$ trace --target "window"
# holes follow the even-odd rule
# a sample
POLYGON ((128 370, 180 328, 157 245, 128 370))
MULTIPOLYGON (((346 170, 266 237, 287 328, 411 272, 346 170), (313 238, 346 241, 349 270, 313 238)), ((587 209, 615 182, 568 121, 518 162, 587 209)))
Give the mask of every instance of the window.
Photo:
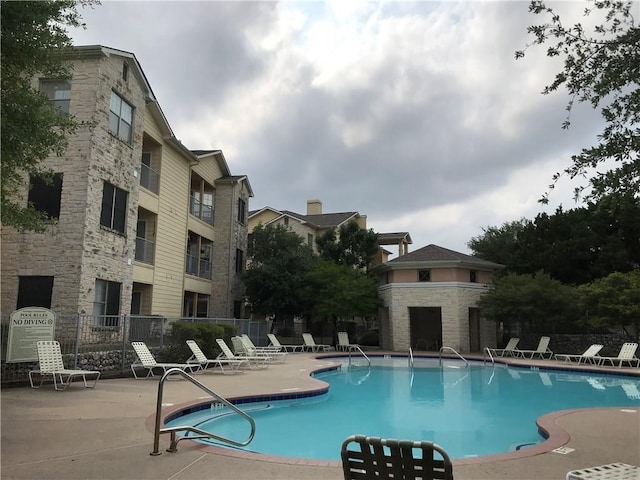
POLYGON ((115 327, 119 325, 120 303, 121 284, 116 282, 96 279, 95 284, 95 292, 93 308, 94 324, 101 326, 111 326, 115 327))
POLYGON ((470 282, 473 283, 477 283, 477 271, 473 270, 470 270, 470 282))
POLYGON ((313 235, 309 233, 307 236, 307 243, 309 247, 313 247, 313 235))
POLYGON ((127 204, 127 192, 109 183, 105 182, 103 191, 102 208, 100 221, 101 225, 124 234, 126 222, 127 204))
POLYGON ((289 217, 284 217, 284 224, 285 226, 289 226, 289 217))
POLYGON ((418 281, 421 282, 429 282, 431 281, 430 274, 430 270, 419 270, 418 273, 418 281))
POLYGON ((71 84, 69 80, 59 79, 54 80, 40 80, 40 92, 44 94, 53 106, 62 112, 67 114, 69 113, 69 109, 71 94, 71 84))
POLYGON ((246 202, 242 199, 238 199, 238 222, 244 225, 246 221, 246 202))
POLYGON ((27 307, 38 307, 51 308, 51 301, 54 276, 20 276, 18 279, 18 295, 16 309, 27 307))
POLYGON ((124 63, 123 61, 122 79, 126 82, 128 79, 129 67, 126 61, 124 63))
POLYGON ((236 249, 236 254, 235 271, 236 273, 240 273, 244 271, 244 254, 243 250, 239 249, 236 249))
POLYGON ((242 301, 235 300, 233 304, 233 315, 235 319, 241 319, 242 317, 242 301))
POLYGON ((190 231, 187 247, 186 264, 186 273, 208 279, 212 279, 212 258, 213 242, 190 231))
POLYGON ((132 129, 133 107, 125 101, 116 93, 112 91, 110 103, 109 126, 109 131, 125 142, 131 143, 132 135, 132 129))
POLYGON ((37 211, 45 213, 49 219, 59 218, 61 201, 62 187, 62 183, 63 173, 55 173, 50 178, 35 175, 31 177, 28 197, 28 201, 37 211))
POLYGON ((208 315, 210 296, 208 295, 185 291, 184 297, 183 316, 190 317, 207 318, 208 315))

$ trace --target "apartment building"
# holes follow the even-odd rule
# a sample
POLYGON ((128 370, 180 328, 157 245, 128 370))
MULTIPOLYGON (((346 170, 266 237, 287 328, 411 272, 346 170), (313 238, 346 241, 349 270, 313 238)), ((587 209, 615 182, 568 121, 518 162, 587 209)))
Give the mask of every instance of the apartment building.
POLYGON ((134 54, 102 46, 77 46, 67 60, 73 65, 71 79, 34 78, 34 84, 60 108, 87 123, 71 137, 65 155, 49 157, 44 164, 54 172, 51 184, 34 177, 17 197, 26 205, 29 201, 51 218, 45 233, 21 232, 4 226, 2 230, 2 315, 5 319, 15 309, 30 306, 45 306, 60 315, 87 314, 102 326, 112 326, 122 314, 240 318, 243 314, 243 289, 239 278, 245 267, 249 200, 253 195, 248 177, 232 174, 221 150, 189 150, 174 135, 134 54))

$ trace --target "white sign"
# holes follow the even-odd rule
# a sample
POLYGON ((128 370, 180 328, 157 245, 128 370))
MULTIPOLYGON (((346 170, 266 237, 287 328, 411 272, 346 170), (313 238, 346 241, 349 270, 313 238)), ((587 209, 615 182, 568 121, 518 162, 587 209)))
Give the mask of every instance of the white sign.
POLYGON ((36 342, 42 340, 54 340, 55 328, 55 313, 48 309, 40 307, 27 307, 15 311, 11 314, 9 328, 8 342, 6 358, 7 363, 38 361, 37 349, 36 342))

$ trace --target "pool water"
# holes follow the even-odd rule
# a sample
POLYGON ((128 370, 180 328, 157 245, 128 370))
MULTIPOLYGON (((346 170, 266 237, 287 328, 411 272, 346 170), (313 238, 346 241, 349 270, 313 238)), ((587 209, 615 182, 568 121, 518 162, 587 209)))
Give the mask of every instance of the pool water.
MULTIPOLYGON (((447 360, 441 367, 437 360, 417 359, 414 370, 408 369, 406 359, 377 359, 372 367, 359 366, 321 373, 315 376, 330 384, 329 393, 311 398, 244 404, 238 406, 254 418, 256 425, 255 438, 244 450, 280 456, 339 461, 341 443, 348 435, 361 434, 380 437, 432 441, 442 446, 452 458, 464 458, 509 452, 536 444, 544 440, 538 432, 535 422, 538 417, 557 410, 607 406, 640 407, 640 379, 622 376, 587 374, 565 371, 522 368, 489 367, 473 363, 467 368, 463 363, 447 360)), ((206 409, 173 419, 167 426, 189 424, 241 442, 250 435, 247 421, 223 409, 214 411, 206 409)))

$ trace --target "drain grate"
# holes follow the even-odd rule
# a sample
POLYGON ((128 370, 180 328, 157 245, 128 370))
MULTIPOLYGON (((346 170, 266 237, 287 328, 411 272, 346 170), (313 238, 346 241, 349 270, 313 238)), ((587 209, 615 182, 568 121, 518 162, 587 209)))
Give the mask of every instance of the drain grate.
POLYGON ((575 451, 575 449, 567 447, 559 447, 555 449, 552 452, 564 455, 568 454, 574 451, 575 451))

